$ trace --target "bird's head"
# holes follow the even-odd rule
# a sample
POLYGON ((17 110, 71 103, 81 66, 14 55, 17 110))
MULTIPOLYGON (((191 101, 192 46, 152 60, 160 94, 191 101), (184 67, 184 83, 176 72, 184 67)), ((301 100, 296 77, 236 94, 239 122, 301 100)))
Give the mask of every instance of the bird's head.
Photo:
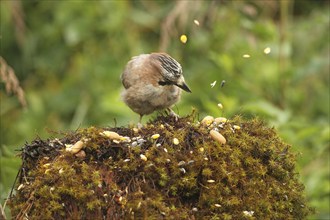
POLYGON ((154 53, 155 58, 159 61, 160 65, 160 71, 163 78, 159 83, 161 85, 175 85, 187 92, 191 93, 191 91, 185 82, 182 72, 182 68, 180 64, 174 59, 167 54, 163 53, 154 53))

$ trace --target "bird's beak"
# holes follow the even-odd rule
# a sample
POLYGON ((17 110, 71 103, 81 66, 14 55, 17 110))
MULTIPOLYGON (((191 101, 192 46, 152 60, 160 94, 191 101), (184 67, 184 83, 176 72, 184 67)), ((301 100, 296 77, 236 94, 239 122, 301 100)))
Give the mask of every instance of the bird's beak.
POLYGON ((187 92, 191 93, 191 90, 190 89, 185 82, 183 76, 181 76, 178 81, 175 85, 187 92))

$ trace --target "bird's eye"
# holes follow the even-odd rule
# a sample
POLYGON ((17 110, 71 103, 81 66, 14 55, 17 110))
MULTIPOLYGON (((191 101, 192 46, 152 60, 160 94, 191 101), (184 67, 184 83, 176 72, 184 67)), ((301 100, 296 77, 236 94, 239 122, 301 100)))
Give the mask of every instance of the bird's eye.
POLYGON ((174 76, 176 77, 180 77, 181 72, 177 70, 173 70, 174 76))

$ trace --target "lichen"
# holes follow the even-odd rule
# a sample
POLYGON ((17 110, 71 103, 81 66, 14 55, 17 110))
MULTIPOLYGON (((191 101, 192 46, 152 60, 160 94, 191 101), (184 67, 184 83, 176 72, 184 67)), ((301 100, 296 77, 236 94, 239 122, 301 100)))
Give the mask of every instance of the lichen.
POLYGON ((102 128, 92 127, 65 134, 62 138, 43 140, 37 139, 23 147, 21 155, 23 161, 15 193, 9 203, 13 218, 22 219, 26 216, 30 219, 198 219, 304 219, 313 211, 308 205, 304 196, 304 187, 299 181, 295 165, 295 154, 290 151, 291 146, 283 142, 279 137, 275 129, 267 127, 260 119, 245 120, 238 116, 224 122, 204 124, 195 119, 194 114, 178 119, 165 115, 161 115, 141 128, 129 127, 102 128), (66 145, 71 145, 84 138, 83 157, 66 151, 66 145), (225 144, 213 140, 209 133, 212 128, 223 135, 226 140, 225 144), (118 141, 102 135, 105 130, 114 131, 124 138, 118 141), (157 138, 151 136, 159 134, 157 138))

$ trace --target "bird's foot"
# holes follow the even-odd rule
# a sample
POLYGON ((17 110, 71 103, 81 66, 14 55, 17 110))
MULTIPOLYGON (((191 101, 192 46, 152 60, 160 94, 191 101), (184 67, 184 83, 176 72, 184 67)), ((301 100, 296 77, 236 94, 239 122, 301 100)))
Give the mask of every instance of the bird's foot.
POLYGON ((168 110, 168 115, 172 116, 173 118, 174 116, 175 121, 179 121, 177 120, 181 117, 179 115, 174 112, 171 108, 166 109, 168 110))
POLYGON ((137 125, 138 130, 139 129, 143 128, 143 126, 141 122, 138 122, 137 125))

